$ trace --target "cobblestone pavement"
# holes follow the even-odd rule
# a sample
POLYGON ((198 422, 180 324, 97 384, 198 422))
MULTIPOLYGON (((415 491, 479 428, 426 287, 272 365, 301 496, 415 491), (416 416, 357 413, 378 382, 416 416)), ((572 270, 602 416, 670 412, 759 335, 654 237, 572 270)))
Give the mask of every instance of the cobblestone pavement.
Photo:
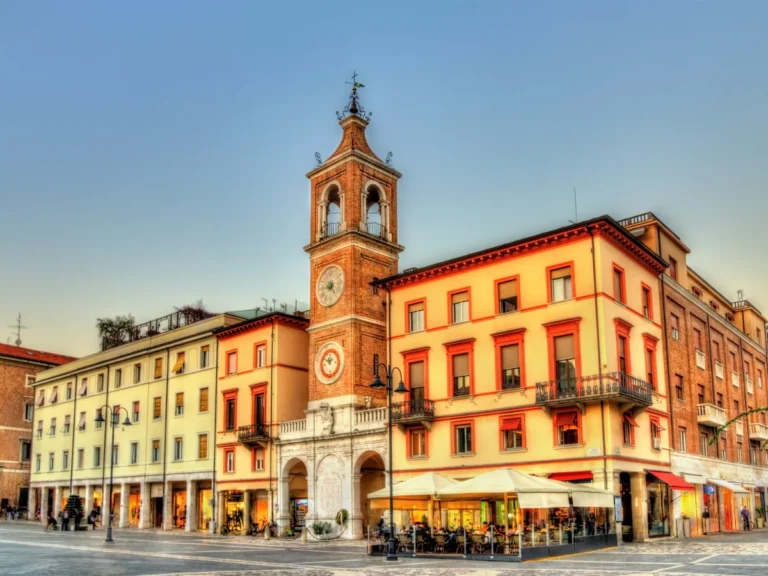
POLYGON ((387 574, 410 576, 488 576, 508 574, 512 576, 645 576, 655 574, 682 576, 768 576, 768 531, 710 536, 688 540, 663 540, 640 544, 625 545, 620 548, 520 564, 434 559, 424 557, 402 558, 396 563, 387 563, 382 558, 365 556, 364 543, 339 541, 331 543, 299 542, 244 537, 124 530, 115 530, 115 543, 105 544, 105 531, 70 533, 44 532, 38 524, 22 522, 0 522, 0 575, 74 575, 177 576, 191 574, 198 576, 298 575, 317 576, 376 576, 387 574))

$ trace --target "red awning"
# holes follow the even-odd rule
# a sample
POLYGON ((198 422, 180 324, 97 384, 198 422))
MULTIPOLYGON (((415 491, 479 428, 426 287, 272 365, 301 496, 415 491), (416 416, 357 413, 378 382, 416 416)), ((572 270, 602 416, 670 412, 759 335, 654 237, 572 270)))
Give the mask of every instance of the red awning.
POLYGON ((635 427, 639 427, 638 425, 632 416, 628 414, 624 414, 624 418, 631 426, 635 427))
POLYGON ((577 415, 576 412, 567 412, 565 413, 560 413, 555 416, 554 423, 555 427, 566 426, 572 426, 576 425, 576 419, 577 415))
POLYGON ((549 479, 563 481, 567 482, 571 481, 584 480, 592 480, 593 476, 592 472, 586 471, 580 472, 568 472, 554 473, 550 474, 549 479))
POLYGON ((519 430, 521 427, 521 418, 518 417, 514 418, 506 418, 502 420, 502 424, 500 429, 503 431, 510 430, 519 430))
POLYGON ((686 491, 689 490, 695 490, 695 486, 684 479, 670 472, 654 471, 649 471, 649 473, 670 486, 674 490, 686 491))

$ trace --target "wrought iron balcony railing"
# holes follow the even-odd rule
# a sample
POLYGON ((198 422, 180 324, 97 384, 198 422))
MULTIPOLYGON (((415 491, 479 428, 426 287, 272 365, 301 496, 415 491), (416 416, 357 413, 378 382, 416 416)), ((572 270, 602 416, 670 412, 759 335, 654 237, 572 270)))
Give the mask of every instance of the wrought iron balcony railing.
POLYGON ((340 223, 336 222, 337 223, 327 223, 321 227, 321 231, 321 235, 320 233, 321 238, 325 238, 333 236, 339 234, 340 230, 340 223))
POLYGON ((416 421, 432 420, 434 417, 434 401, 426 399, 416 399, 392 404, 392 418, 393 422, 416 421))
POLYGON ((238 442, 245 444, 259 444, 268 441, 270 438, 268 425, 262 423, 258 424, 254 424, 238 427, 238 442))
POLYGON ((387 234, 387 230, 385 226, 378 222, 366 222, 364 226, 364 231, 371 235, 386 238, 387 234))
POLYGON ((551 405, 575 403, 582 403, 605 400, 620 402, 627 402, 647 406, 651 406, 653 389, 649 383, 621 372, 614 372, 606 374, 567 378, 536 384, 536 403, 540 405, 551 405))

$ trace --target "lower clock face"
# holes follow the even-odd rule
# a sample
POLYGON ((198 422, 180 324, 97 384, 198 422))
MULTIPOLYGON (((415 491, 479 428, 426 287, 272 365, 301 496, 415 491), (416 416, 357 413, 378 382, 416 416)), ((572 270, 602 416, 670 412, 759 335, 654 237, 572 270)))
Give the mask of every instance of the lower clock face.
POLYGON ((344 364, 344 359, 343 350, 340 345, 334 342, 329 342, 321 347, 315 359, 315 368, 316 376, 321 383, 330 384, 336 381, 340 376, 343 370, 344 364))

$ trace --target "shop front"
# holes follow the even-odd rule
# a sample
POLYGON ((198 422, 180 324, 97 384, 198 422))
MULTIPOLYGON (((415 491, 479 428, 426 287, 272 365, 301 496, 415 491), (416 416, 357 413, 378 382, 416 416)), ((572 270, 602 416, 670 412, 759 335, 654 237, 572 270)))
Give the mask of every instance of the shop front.
POLYGON ((242 525, 244 514, 244 492, 239 490, 230 490, 225 493, 225 518, 227 522, 238 522, 242 525))
POLYGON ((198 512, 198 516, 197 520, 198 530, 204 531, 208 531, 211 522, 213 518, 213 495, 211 487, 199 488, 198 493, 198 504, 197 508, 198 512))
POLYGON ((187 502, 187 493, 186 489, 178 489, 174 488, 172 492, 172 497, 173 527, 175 528, 184 529, 186 524, 187 502))
POLYGON ((154 483, 150 485, 150 504, 149 508, 150 512, 150 526, 161 529, 163 520, 163 503, 164 487, 162 483, 154 483))
POLYGON ((306 517, 308 510, 308 498, 291 498, 291 518, 292 524, 295 529, 304 527, 306 522, 306 517))

